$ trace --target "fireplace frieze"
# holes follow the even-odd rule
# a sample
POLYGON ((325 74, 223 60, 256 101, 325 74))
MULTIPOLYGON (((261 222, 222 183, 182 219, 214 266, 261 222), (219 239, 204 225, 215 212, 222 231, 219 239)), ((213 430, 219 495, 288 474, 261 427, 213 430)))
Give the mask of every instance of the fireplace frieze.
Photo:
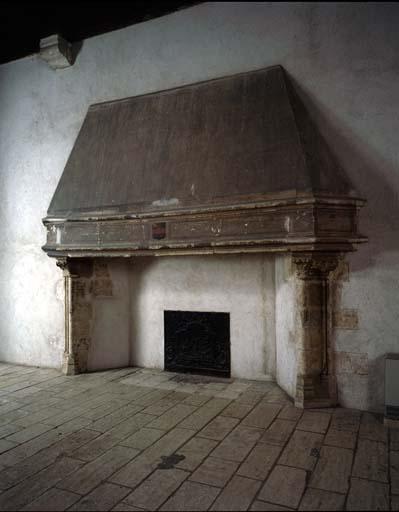
POLYGON ((87 255, 92 254, 97 256, 108 255, 114 251, 117 256, 133 254, 136 252, 159 253, 166 250, 183 251, 216 247, 226 252, 233 251, 235 247, 248 248, 260 247, 264 251, 287 250, 303 250, 305 246, 312 248, 318 245, 328 247, 332 250, 347 251, 353 250, 354 244, 365 241, 364 237, 357 232, 357 221, 358 209, 364 202, 356 199, 336 199, 297 201, 290 205, 257 206, 254 202, 253 207, 231 211, 203 211, 194 213, 164 214, 162 216, 120 219, 116 218, 87 218, 83 216, 70 219, 59 220, 48 218, 45 222, 47 229, 47 242, 43 249, 51 256, 81 256, 83 251, 87 255))

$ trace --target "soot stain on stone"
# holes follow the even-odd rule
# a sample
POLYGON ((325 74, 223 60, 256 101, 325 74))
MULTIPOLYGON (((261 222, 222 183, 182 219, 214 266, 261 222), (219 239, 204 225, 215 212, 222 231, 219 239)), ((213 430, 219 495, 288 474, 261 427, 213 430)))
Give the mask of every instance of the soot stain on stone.
POLYGON ((185 459, 185 456, 180 454, 173 454, 169 456, 161 456, 162 462, 158 464, 157 469, 173 469, 177 463, 178 463, 185 459))

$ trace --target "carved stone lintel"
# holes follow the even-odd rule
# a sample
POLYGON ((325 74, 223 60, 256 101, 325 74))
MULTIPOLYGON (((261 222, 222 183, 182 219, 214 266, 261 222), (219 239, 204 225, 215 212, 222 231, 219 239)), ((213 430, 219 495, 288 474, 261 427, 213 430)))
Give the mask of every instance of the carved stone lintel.
POLYGON ((336 388, 334 370, 330 345, 331 317, 329 291, 329 276, 336 268, 340 260, 340 255, 331 253, 303 253, 293 256, 293 261, 298 280, 297 287, 297 318, 296 322, 297 336, 297 381, 295 403, 297 407, 319 407, 335 405, 336 400, 336 388))

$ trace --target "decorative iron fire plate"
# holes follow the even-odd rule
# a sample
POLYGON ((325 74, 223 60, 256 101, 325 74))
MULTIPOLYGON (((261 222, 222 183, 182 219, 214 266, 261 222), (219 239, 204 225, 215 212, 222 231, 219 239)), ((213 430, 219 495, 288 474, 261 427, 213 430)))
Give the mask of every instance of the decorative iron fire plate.
POLYGON ((191 312, 187 311, 164 311, 165 355, 165 370, 180 372, 188 372, 226 377, 230 377, 230 313, 191 312))

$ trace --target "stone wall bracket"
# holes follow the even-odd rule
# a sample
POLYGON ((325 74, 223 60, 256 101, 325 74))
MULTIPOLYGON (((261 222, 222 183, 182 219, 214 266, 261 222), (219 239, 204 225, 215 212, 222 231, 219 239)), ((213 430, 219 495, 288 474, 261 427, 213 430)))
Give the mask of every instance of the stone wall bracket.
POLYGON ((62 69, 70 67, 74 64, 77 55, 83 43, 77 43, 71 44, 61 36, 58 34, 54 34, 40 40, 40 50, 39 54, 40 58, 46 62, 51 69, 56 70, 62 69))

